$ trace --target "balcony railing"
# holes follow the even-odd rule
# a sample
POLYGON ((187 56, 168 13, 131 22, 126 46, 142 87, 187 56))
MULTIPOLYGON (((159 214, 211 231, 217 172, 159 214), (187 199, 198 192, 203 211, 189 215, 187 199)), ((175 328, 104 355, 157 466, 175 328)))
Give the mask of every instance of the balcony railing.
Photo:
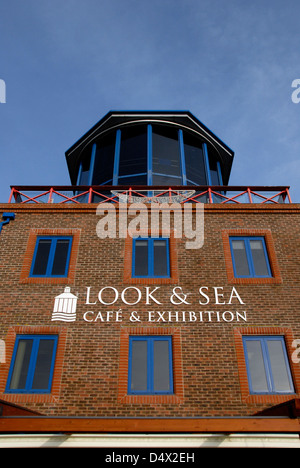
POLYGON ((230 204, 249 203, 272 204, 292 203, 289 192, 289 187, 274 186, 270 187, 260 186, 177 186, 170 187, 162 186, 153 186, 149 187, 141 186, 27 186, 12 186, 9 199, 9 203, 19 203, 24 204, 31 203, 35 204, 44 203, 53 203, 64 204, 71 203, 76 204, 89 203, 103 203, 107 202, 116 203, 131 203, 135 202, 150 203, 176 202, 183 203, 191 202, 196 203, 207 203, 230 204))

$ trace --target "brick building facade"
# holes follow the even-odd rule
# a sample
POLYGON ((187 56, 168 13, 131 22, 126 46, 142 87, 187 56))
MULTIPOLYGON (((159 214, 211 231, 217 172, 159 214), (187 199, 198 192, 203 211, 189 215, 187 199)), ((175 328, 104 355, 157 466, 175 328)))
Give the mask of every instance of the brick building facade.
POLYGON ((90 167, 86 181, 80 179, 84 171, 83 155, 106 131, 146 120, 148 124, 158 120, 158 115, 126 115, 115 113, 105 118, 78 142, 67 155, 72 187, 56 188, 13 187, 11 201, 0 205, 2 214, 13 213, 15 217, 4 225, 0 235, 0 270, 1 290, 0 335, 2 350, 0 381, 0 398, 2 410, 0 425, 2 437, 9 432, 39 433, 52 432, 132 434, 184 434, 181 444, 193 433, 199 437, 192 442, 201 445, 202 437, 218 433, 283 435, 291 438, 291 445, 298 444, 300 375, 298 345, 300 339, 299 310, 299 205, 290 202, 287 188, 271 188, 276 196, 263 194, 257 201, 258 188, 230 188, 228 183, 233 153, 201 124, 185 113, 159 116, 160 124, 190 129, 207 144, 209 159, 212 147, 219 158, 219 183, 195 184, 195 191, 188 179, 173 184, 135 184, 134 160, 125 178, 117 180, 114 166, 112 182, 94 185, 90 167), (172 207, 170 229, 162 223, 153 231, 151 213, 153 198, 138 206, 145 217, 137 224, 137 212, 130 211, 132 194, 136 203, 144 200, 151 193, 167 195, 172 207), (182 217, 186 206, 193 207, 189 213, 195 236, 198 208, 201 212, 202 243, 196 248, 187 248, 187 238, 179 235, 175 217, 180 215, 182 228, 187 218, 182 217), (108 219, 120 221, 121 212, 127 214, 127 226, 134 222, 139 235, 112 235, 110 231, 100 231, 108 219), (45 348, 33 365, 26 353, 37 344, 37 338, 42 337, 45 348), (50 380, 39 390, 33 386, 39 359, 41 359, 40 381, 50 380), (54 266, 59 270, 65 261, 67 271, 53 274, 54 266), (47 248, 47 269, 42 272, 47 248), (125 204, 121 198, 121 192, 127 196, 125 204), (42 195, 31 195, 35 189, 42 195), (231 189, 239 195, 229 195, 231 189), (145 260, 149 268, 145 274, 145 260), (31 372, 34 380, 28 381, 31 372))

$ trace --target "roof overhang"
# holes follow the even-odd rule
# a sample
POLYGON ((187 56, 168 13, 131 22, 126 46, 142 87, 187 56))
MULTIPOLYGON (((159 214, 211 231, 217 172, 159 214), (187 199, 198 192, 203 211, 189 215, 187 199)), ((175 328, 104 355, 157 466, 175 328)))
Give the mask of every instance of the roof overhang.
POLYGON ((76 185, 77 169, 82 151, 96 139, 107 132, 117 128, 139 122, 152 123, 168 123, 198 134, 208 145, 212 145, 220 155, 225 170, 223 175, 224 179, 223 183, 227 186, 234 156, 234 152, 221 140, 189 111, 110 111, 76 142, 65 153, 67 163, 72 185, 76 185))
POLYGON ((278 416, 263 416, 212 418, 128 418, 106 418, 38 416, 23 416, 5 417, 0 417, 0 433, 42 433, 46 432, 57 433, 153 433, 161 434, 166 433, 280 433, 295 433, 300 434, 300 429, 299 418, 294 418, 278 416))
POLYGON ((245 417, 155 418, 114 418, 45 416, 39 415, 14 405, 0 417, 0 447, 78 447, 158 447, 278 447, 300 447, 300 411, 299 398, 282 404, 271 407, 253 416, 245 417))

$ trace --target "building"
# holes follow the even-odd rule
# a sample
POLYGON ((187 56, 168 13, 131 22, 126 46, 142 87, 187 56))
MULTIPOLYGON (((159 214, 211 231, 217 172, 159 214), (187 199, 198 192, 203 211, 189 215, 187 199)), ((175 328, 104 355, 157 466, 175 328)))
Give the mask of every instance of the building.
POLYGON ((0 206, 2 217, 0 240, 1 303, 0 318, 1 359, 0 386, 0 446, 70 446, 131 447, 278 446, 299 447, 300 337, 299 310, 299 205, 291 202, 288 187, 231 187, 229 182, 234 152, 189 112, 109 112, 65 153, 71 186, 12 186, 10 200, 0 206))

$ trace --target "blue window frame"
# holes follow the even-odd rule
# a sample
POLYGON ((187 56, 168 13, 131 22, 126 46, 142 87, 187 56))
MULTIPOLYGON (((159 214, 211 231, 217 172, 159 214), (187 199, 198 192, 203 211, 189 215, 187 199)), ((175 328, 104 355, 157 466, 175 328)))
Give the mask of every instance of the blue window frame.
POLYGON ((38 236, 37 238, 30 274, 31 277, 67 277, 69 264, 72 242, 72 237, 66 236, 38 236))
POLYGON ((264 237, 240 237, 230 237, 230 244, 234 274, 236 278, 250 278, 255 277, 259 278, 270 277, 272 276, 269 260, 264 237))
POLYGON ((133 336, 129 338, 129 357, 128 380, 128 394, 173 394, 172 345, 172 340, 171 336, 133 336))
POLYGON ((6 392, 11 393, 50 393, 51 389, 58 337, 55 335, 17 335, 15 344, 7 383, 6 392))
POLYGON ((137 278, 170 278, 170 265, 169 242, 169 238, 135 238, 133 241, 132 270, 132 277, 137 278))
POLYGON ((294 393, 294 389, 292 379, 284 338, 283 336, 243 336, 243 342, 250 394, 289 394, 294 393))

